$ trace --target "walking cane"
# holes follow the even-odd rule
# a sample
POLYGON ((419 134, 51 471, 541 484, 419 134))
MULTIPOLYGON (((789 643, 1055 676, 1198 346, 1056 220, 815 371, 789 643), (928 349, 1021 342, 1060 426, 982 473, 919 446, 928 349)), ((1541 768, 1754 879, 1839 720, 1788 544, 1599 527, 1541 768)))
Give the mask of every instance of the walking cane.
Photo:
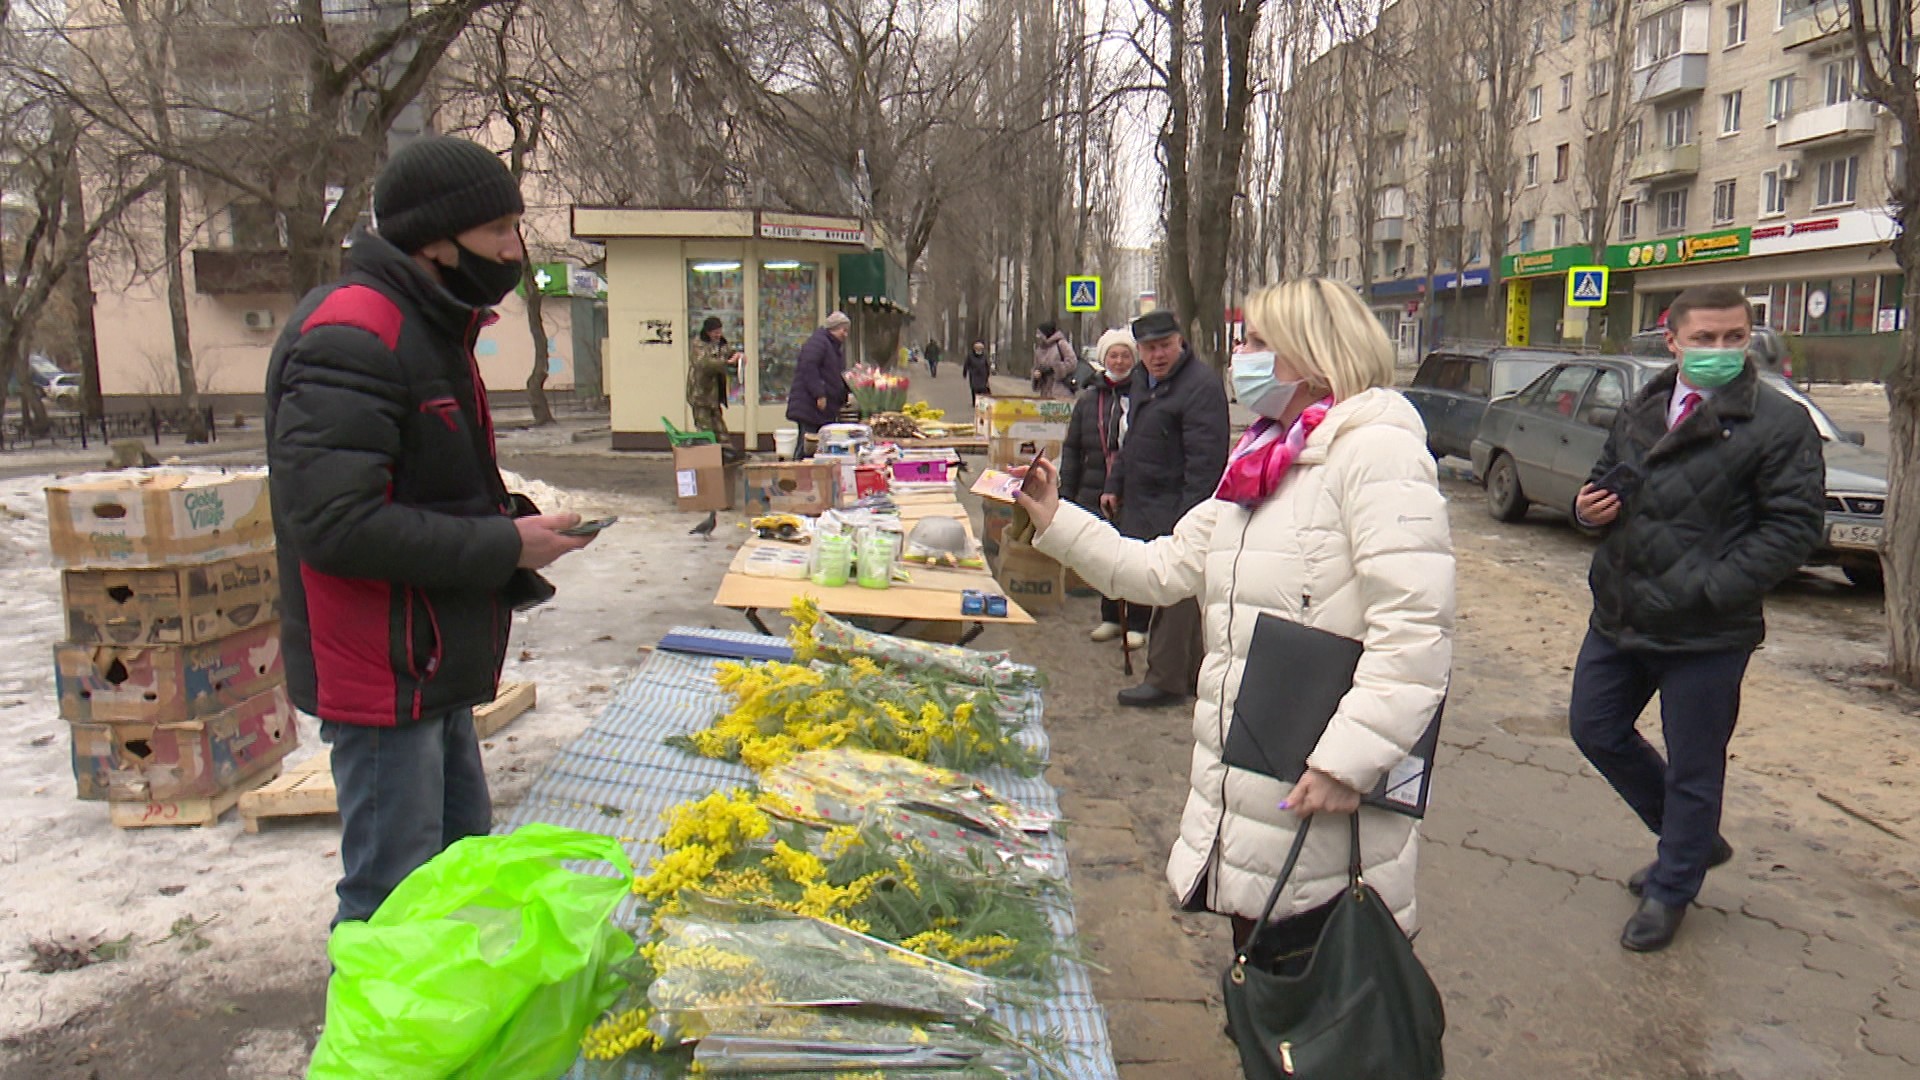
POLYGON ((1128 629, 1130 625, 1128 605, 1127 601, 1121 600, 1119 604, 1119 614, 1123 629, 1121 637, 1123 648, 1123 673, 1129 677, 1134 676, 1134 671, 1131 656, 1130 634, 1128 629))

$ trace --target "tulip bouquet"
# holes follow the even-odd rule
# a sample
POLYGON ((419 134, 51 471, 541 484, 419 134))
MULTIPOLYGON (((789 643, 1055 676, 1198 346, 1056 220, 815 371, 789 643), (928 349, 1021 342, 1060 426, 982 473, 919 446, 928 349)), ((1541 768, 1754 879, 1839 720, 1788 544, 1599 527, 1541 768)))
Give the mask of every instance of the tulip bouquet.
POLYGON ((856 367, 845 376, 862 418, 888 412, 898 412, 906 402, 909 381, 906 376, 883 371, 873 367, 864 365, 856 367))

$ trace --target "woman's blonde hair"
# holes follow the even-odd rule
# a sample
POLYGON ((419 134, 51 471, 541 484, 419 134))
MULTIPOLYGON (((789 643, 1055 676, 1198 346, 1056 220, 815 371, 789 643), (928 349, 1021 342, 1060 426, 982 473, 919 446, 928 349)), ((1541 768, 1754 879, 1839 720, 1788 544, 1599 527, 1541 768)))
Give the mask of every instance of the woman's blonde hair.
POLYGON ((1287 280, 1252 292, 1244 304, 1248 325, 1280 357, 1318 388, 1330 389, 1335 400, 1345 400, 1371 388, 1393 385, 1395 373, 1395 349, 1378 320, 1351 287, 1319 277, 1287 280))

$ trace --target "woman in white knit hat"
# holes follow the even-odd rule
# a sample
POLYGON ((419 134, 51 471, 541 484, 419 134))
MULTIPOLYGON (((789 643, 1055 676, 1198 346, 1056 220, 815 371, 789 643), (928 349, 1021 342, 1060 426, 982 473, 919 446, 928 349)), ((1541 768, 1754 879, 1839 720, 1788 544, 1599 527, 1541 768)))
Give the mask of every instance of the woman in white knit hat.
MULTIPOLYGON (((1091 386, 1081 392, 1074 405, 1060 463, 1060 490, 1063 497, 1094 514, 1103 514, 1103 503, 1109 505, 1107 477, 1126 433, 1130 393, 1138 348, 1128 328, 1111 329, 1100 339, 1094 355, 1097 369, 1091 386)), ((1117 599, 1102 597, 1101 622, 1091 633, 1095 642, 1113 641, 1125 631, 1130 648, 1144 648, 1153 607, 1143 604, 1126 605, 1117 599)))

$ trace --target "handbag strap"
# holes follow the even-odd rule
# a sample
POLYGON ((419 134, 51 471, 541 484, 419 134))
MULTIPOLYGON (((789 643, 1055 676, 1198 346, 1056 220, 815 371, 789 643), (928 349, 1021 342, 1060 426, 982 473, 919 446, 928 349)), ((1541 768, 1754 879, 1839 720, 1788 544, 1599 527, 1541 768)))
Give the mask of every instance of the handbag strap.
MULTIPOLYGON (((1245 964, 1257 938, 1270 924, 1271 915, 1301 856, 1314 816, 1304 818, 1297 831, 1286 860, 1265 903, 1260 917, 1254 930, 1236 956, 1236 966, 1245 964)), ((1350 816, 1349 888, 1357 891, 1363 886, 1363 871, 1360 838, 1359 814, 1357 810, 1350 816)))

